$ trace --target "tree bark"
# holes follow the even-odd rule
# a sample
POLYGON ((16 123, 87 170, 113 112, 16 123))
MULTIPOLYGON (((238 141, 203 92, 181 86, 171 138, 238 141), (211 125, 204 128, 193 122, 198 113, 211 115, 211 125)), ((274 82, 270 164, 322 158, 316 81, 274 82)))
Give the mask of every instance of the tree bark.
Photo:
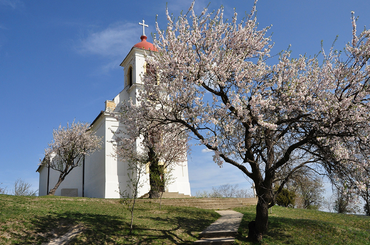
POLYGON ((64 178, 62 175, 62 173, 59 177, 58 181, 55 186, 54 188, 49 191, 48 195, 53 196, 58 188, 62 182, 63 182, 64 178))
POLYGON ((159 161, 155 153, 151 147, 148 154, 149 157, 150 167, 149 166, 150 174, 149 172, 150 178, 150 187, 149 198, 153 199, 156 198, 160 198, 160 192, 162 192, 164 188, 163 177, 163 166, 159 166, 159 161))
POLYGON ((257 241, 262 241, 262 239, 263 235, 267 233, 268 229, 268 210, 269 204, 263 197, 259 196, 258 197, 258 202, 256 208, 256 219, 255 223, 256 237, 257 241))
POLYGON ((252 237, 249 239, 256 241, 261 242, 263 237, 268 231, 268 212, 269 206, 274 203, 274 198, 272 192, 272 181, 267 180, 263 181, 265 182, 255 181, 256 189, 258 200, 256 208, 256 214, 255 223, 249 225, 252 230, 252 237))

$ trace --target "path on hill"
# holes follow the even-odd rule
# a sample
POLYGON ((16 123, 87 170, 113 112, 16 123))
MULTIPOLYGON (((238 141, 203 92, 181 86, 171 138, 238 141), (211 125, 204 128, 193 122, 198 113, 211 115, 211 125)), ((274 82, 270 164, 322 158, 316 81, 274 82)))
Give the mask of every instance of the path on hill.
POLYGON ((71 239, 79 234, 83 231, 83 226, 81 225, 77 225, 73 227, 72 227, 68 232, 61 237, 57 238, 56 238, 52 240, 48 243, 44 243, 44 245, 63 245, 68 243, 71 239))
POLYGON ((221 210, 216 212, 222 216, 203 231, 203 232, 199 234, 199 240, 196 241, 195 244, 233 244, 241 221, 243 216, 244 215, 240 213, 232 210, 221 210))

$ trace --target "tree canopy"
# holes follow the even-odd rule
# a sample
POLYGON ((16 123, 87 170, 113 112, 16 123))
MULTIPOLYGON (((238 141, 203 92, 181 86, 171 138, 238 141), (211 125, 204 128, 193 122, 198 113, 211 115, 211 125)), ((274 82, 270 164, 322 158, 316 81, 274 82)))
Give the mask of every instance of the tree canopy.
POLYGON ((48 195, 53 195, 61 183, 71 171, 82 163, 83 157, 97 150, 101 145, 101 138, 95 135, 95 133, 90 129, 90 125, 86 123, 74 122, 71 125, 67 123, 67 127, 58 126, 60 128, 53 130, 53 140, 45 151, 45 157, 44 161, 46 161, 48 166, 55 170, 60 172, 59 178, 54 188, 49 191, 48 195))
MULTIPOLYGON (((214 152, 214 161, 220 166, 225 163, 235 166, 254 182, 258 198, 256 220, 255 224, 259 241, 268 228, 268 207, 274 205, 276 194, 281 191, 285 183, 294 172, 306 165, 313 164, 320 165, 332 179, 348 176, 357 171, 362 171, 367 165, 367 153, 369 145, 369 83, 370 33, 367 29, 357 36, 355 17, 352 13, 353 39, 341 53, 331 49, 327 54, 323 49, 319 60, 318 56, 292 58, 288 51, 282 52, 278 61, 273 65, 267 64, 272 46, 271 39, 265 35, 269 27, 258 30, 255 5, 249 15, 239 22, 236 11, 230 22, 224 19, 223 8, 210 13, 205 9, 200 15, 196 15, 193 8, 194 1, 188 12, 175 19, 167 12, 168 24, 166 30, 161 30, 158 25, 154 43, 158 51, 147 57, 147 62, 156 69, 155 73, 144 74, 144 88, 139 94, 139 102, 132 109, 137 116, 160 125, 171 125, 184 128, 203 145, 214 152), (278 172, 283 184, 276 192, 273 187, 278 172), (293 158, 304 158, 310 161, 289 161, 293 158), (286 176, 280 176, 283 169, 286 176)), ((362 179, 356 179, 356 185, 362 186, 362 179)))

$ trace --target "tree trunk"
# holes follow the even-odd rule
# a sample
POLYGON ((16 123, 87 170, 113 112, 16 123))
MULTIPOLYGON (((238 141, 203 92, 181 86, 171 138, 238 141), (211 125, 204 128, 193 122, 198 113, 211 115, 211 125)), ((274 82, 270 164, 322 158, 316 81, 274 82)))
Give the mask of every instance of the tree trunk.
POLYGON ((48 194, 49 195, 53 196, 58 188, 62 182, 63 182, 64 178, 62 175, 62 173, 59 177, 58 181, 53 189, 50 190, 48 194))
POLYGON ((153 163, 155 164, 151 164, 150 169, 150 187, 149 198, 160 198, 161 194, 164 190, 163 179, 162 170, 161 172, 162 166, 159 166, 158 163, 153 163))
POLYGON ((366 215, 369 216, 370 216, 370 199, 368 195, 367 198, 365 200, 364 210, 366 215))
POLYGON ((138 190, 138 186, 136 185, 134 192, 133 199, 132 207, 130 208, 131 216, 130 230, 129 234, 131 235, 133 230, 134 214, 136 199, 138 190))
POLYGON ((150 174, 150 187, 149 198, 160 198, 160 194, 164 189, 163 177, 163 173, 164 169, 163 166, 159 165, 159 161, 154 152, 151 148, 148 153, 150 165, 149 169, 150 171, 149 176, 150 174))
POLYGON ((262 239, 263 235, 267 233, 268 229, 268 203, 264 198, 259 196, 258 199, 258 201, 256 209, 256 220, 255 224, 256 236, 257 241, 262 241, 262 239))

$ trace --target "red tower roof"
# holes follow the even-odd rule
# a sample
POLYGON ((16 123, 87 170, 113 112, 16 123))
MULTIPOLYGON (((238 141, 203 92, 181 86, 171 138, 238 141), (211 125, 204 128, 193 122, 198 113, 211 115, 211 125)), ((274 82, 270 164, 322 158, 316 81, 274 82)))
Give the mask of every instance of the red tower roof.
POLYGON ((135 47, 148 50, 154 51, 158 51, 156 47, 151 43, 146 41, 147 39, 148 38, 144 35, 143 35, 139 38, 141 38, 141 42, 138 43, 133 46, 135 47))

